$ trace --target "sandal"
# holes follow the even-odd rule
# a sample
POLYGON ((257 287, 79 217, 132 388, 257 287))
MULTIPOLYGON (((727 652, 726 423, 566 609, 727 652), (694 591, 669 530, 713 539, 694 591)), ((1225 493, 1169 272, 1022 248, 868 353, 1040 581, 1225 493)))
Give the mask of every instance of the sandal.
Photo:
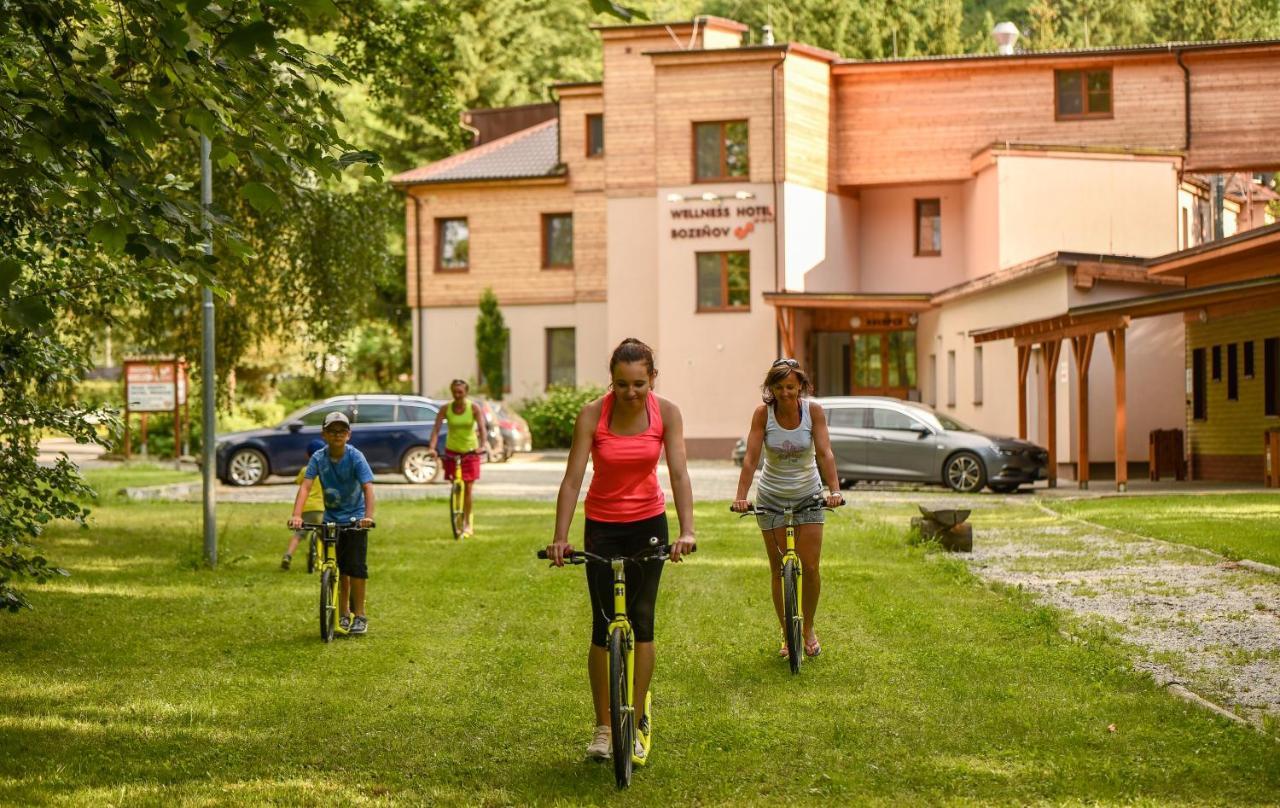
POLYGON ((819 656, 821 652, 821 645, 815 634, 815 636, 811 644, 808 640, 805 640, 804 647, 805 655, 811 658, 819 656))

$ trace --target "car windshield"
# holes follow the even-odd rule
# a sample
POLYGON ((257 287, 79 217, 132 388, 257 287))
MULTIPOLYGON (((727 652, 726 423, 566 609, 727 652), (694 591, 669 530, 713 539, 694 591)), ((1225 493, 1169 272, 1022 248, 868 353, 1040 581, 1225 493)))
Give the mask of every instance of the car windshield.
POLYGON ((977 431, 972 427, 948 416, 938 413, 934 413, 941 426, 948 431, 971 432, 977 431))

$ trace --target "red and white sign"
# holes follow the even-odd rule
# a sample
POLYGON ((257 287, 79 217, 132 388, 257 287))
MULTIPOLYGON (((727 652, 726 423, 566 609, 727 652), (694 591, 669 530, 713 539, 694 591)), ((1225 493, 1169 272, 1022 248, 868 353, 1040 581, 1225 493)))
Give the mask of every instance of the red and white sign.
POLYGON ((127 409, 133 412, 171 412, 187 402, 186 378, 185 372, 179 372, 176 362, 158 362, 154 363, 128 362, 125 368, 126 385, 125 392, 127 409))

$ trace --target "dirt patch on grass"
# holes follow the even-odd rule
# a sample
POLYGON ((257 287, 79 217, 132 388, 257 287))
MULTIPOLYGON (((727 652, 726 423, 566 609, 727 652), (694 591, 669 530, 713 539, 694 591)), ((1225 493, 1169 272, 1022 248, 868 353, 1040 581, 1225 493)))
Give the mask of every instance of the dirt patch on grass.
POLYGON ((1164 684, 1176 682, 1228 708, 1275 735, 1280 731, 1280 579, 1248 570, 1208 552, 1065 521, 1049 525, 1015 519, 996 524, 975 520, 975 549, 968 562, 979 576, 1024 589, 1042 602, 1103 625, 1141 652, 1134 665, 1164 684))

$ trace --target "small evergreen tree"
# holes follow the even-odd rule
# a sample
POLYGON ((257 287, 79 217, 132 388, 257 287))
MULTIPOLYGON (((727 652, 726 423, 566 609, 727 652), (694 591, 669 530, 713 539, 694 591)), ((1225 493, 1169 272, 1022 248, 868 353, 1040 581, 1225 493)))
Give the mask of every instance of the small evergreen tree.
POLYGON ((477 361, 484 391, 491 400, 501 400, 506 382, 504 371, 504 360, 509 332, 499 307, 497 298, 490 287, 486 287, 479 300, 479 316, 477 320, 475 333, 477 361))

